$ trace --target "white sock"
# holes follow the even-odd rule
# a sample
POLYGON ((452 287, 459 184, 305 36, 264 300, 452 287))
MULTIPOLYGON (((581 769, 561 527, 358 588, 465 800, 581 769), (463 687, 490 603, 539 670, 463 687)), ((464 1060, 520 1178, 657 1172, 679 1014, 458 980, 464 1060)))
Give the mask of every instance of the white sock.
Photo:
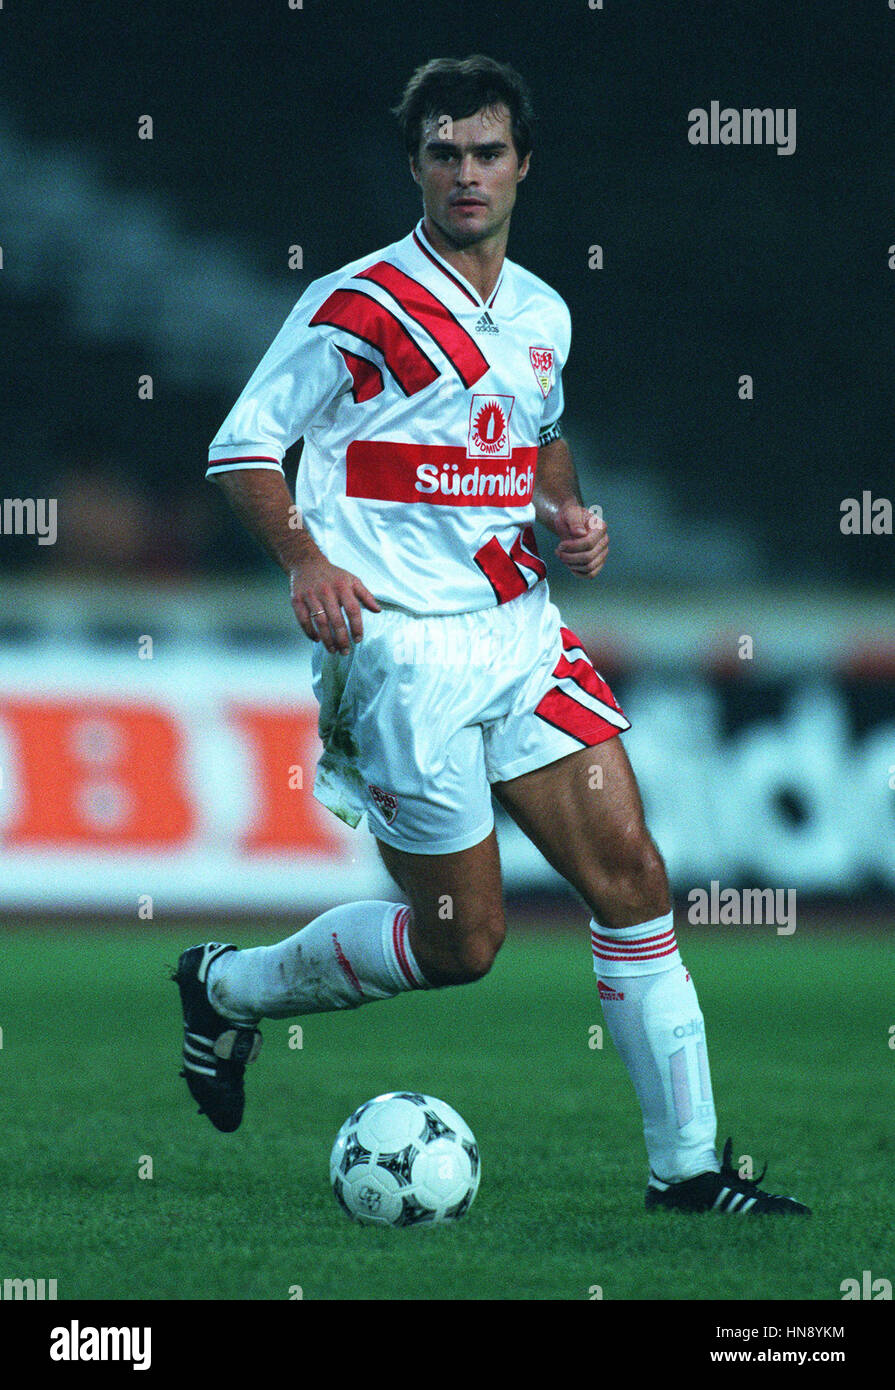
POLYGON ((407 932, 411 910, 402 904, 380 901, 361 901, 337 907, 320 915, 295 935, 275 945, 227 952, 212 963, 208 972, 208 997, 216 1010, 235 1023, 252 1024, 264 1017, 277 1018, 359 1006, 364 1002, 392 997, 409 989, 429 988, 412 953, 407 932))
POLYGON ((643 1113, 644 1132, 653 1185, 660 1186, 721 1168, 715 1152, 716 1122, 702 1016, 692 980, 681 962, 674 931, 672 911, 665 917, 612 932, 590 921, 594 964, 606 1025, 632 1080, 643 1113))

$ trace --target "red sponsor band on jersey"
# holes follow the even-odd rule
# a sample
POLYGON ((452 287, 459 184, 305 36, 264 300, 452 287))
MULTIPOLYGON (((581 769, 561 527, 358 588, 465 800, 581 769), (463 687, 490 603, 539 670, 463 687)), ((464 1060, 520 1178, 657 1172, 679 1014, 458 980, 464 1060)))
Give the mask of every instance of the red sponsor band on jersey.
POLYGON ((486 460, 468 459, 465 447, 415 444, 387 441, 352 441, 346 452, 346 492, 349 497, 458 506, 526 507, 532 502, 538 451, 535 446, 516 448, 508 459, 486 460))

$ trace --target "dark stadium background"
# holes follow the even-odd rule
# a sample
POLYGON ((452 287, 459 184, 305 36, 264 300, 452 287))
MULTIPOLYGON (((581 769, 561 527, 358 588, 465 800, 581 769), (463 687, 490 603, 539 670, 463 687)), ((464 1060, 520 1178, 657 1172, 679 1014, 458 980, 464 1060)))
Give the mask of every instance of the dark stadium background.
POLYGON ((527 0, 442 5, 431 0, 234 0, 184 4, 95 2, 0 9, 1 497, 58 499, 56 544, 0 529, 0 947, 17 991, 0 986, 0 1039, 8 1099, 1 1156, 0 1274, 60 1277, 60 1298, 281 1298, 294 1280, 316 1297, 582 1297, 598 1281, 609 1298, 839 1298, 840 1280, 865 1270, 895 1279, 891 1238, 891 947, 895 865, 895 538, 841 533, 844 498, 893 498, 893 11, 886 4, 780 3, 527 0), (166 970, 182 945, 230 930, 241 945, 272 938, 341 899, 390 895, 363 830, 330 844, 331 818, 312 809, 309 762, 301 799, 267 819, 278 850, 245 836, 261 799, 260 716, 268 717, 268 774, 293 704, 310 727, 307 652, 280 579, 204 479, 207 444, 306 282, 407 233, 420 212, 390 109, 418 63, 477 51, 511 62, 530 82, 539 119, 531 172, 520 191, 508 252, 564 295, 574 322, 565 421, 588 501, 603 504, 612 542, 608 568, 590 587, 566 579, 544 544, 555 598, 633 718, 627 742, 675 889, 683 952, 700 985, 722 1117, 789 1188, 827 1210, 798 1244, 783 1230, 729 1248, 706 1226, 692 1245, 629 1216, 642 1199, 639 1121, 616 1057, 585 1050, 598 1011, 581 906, 501 822, 512 934, 495 971, 480 987, 307 1024, 305 1053, 289 1053, 284 1025, 270 1025, 248 1124, 225 1153, 189 1108, 176 1075, 179 1022, 166 970), (442 1094, 474 1123, 486 1174, 471 1220, 422 1256, 373 1237, 363 1249, 330 1200, 324 1164, 337 1125, 365 1097, 404 1083, 442 1094), (135 798, 181 763, 121 744, 136 708, 155 710, 176 734, 196 821, 176 853, 126 841, 135 798), (798 890, 798 928, 686 926, 687 892, 710 884, 798 890), (690 146, 687 113, 711 104, 797 109, 797 149, 690 146), (132 1184, 136 1155, 158 1154, 158 1184, 132 1184), (754 400, 737 398, 741 374, 754 377, 754 400), (228 712, 244 695, 254 726, 228 712), (144 636, 156 641, 153 661, 136 659, 144 636), (591 246, 603 247, 604 269, 587 268, 591 246), (137 139, 141 116, 153 117, 153 139, 137 139))
MULTIPOLYGON (((124 569, 187 573, 257 567, 258 560, 202 481, 204 450, 243 380, 306 281, 405 233, 419 212, 390 111, 413 67, 432 56, 482 50, 515 64, 531 83, 540 120, 532 172, 520 195, 509 253, 555 285, 572 307, 574 346, 568 373, 568 420, 588 442, 588 482, 648 475, 659 491, 661 521, 722 526, 736 577, 887 586, 892 578, 892 542, 880 537, 849 544, 838 532, 839 500, 863 488, 891 492, 892 272, 887 265, 892 199, 891 14, 885 6, 615 3, 593 12, 584 0, 440 5, 310 0, 298 11, 283 3, 8 8, 2 19, 7 54, 0 90, 6 256, 0 303, 6 363, 3 487, 108 484, 151 512, 163 535, 152 544, 118 536, 124 569), (725 105, 797 108, 797 151, 788 158, 766 148, 701 148, 688 145, 686 113, 716 98, 725 105), (185 303, 165 306, 190 339, 174 372, 153 358, 142 329, 165 299, 170 257, 203 251, 196 326, 185 303), (108 239, 110 252, 89 308, 81 302, 76 227, 98 189, 109 205, 88 229, 97 249, 108 239), (238 316, 208 313, 222 252, 231 257, 238 316), (135 378, 155 366, 156 399, 150 412, 136 399, 135 378), (754 375, 755 401, 738 401, 734 382, 742 371, 754 375), (303 246, 304 273, 286 270, 287 246, 303 246), (605 270, 587 272, 587 247, 604 247, 605 270), (137 117, 154 118, 153 141, 136 139, 137 117), (41 195, 19 205, 16 186, 21 178, 41 195), (254 317, 244 303, 258 287, 266 295, 254 317)), ((625 558, 624 579, 665 581, 678 571, 673 553, 652 565, 648 532, 625 558)), ((3 545, 0 566, 43 564, 33 547, 3 545)), ((59 553, 75 569, 91 558, 72 536, 59 553)), ((700 560, 708 573, 723 571, 709 541, 700 560)), ((92 538, 94 564, 104 564, 100 540, 92 538)))

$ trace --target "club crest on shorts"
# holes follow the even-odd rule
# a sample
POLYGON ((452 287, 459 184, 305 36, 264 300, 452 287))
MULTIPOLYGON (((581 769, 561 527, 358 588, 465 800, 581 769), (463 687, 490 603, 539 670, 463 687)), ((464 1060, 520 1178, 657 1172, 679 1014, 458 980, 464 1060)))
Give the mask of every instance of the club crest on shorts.
POLYGON ((554 350, 544 347, 530 346, 529 353, 532 366, 542 394, 546 398, 554 385, 555 377, 554 350))
POLYGON ((373 800, 387 824, 391 824, 395 818, 398 808, 398 798, 373 784, 368 784, 368 789, 373 800))
POLYGON ((511 396, 475 394, 471 402, 467 446, 467 458, 511 458, 511 449, 509 425, 515 398, 511 396))

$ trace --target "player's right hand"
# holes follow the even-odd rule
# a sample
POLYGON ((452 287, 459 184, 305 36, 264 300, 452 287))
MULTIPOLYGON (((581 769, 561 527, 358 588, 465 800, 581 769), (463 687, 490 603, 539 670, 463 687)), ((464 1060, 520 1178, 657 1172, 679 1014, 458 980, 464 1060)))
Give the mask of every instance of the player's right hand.
POLYGON ((359 578, 347 571, 333 565, 321 555, 289 570, 290 592, 293 610, 305 634, 313 641, 322 641, 328 653, 348 654, 352 643, 361 641, 363 636, 361 605, 373 612, 381 612, 380 605, 359 578))

